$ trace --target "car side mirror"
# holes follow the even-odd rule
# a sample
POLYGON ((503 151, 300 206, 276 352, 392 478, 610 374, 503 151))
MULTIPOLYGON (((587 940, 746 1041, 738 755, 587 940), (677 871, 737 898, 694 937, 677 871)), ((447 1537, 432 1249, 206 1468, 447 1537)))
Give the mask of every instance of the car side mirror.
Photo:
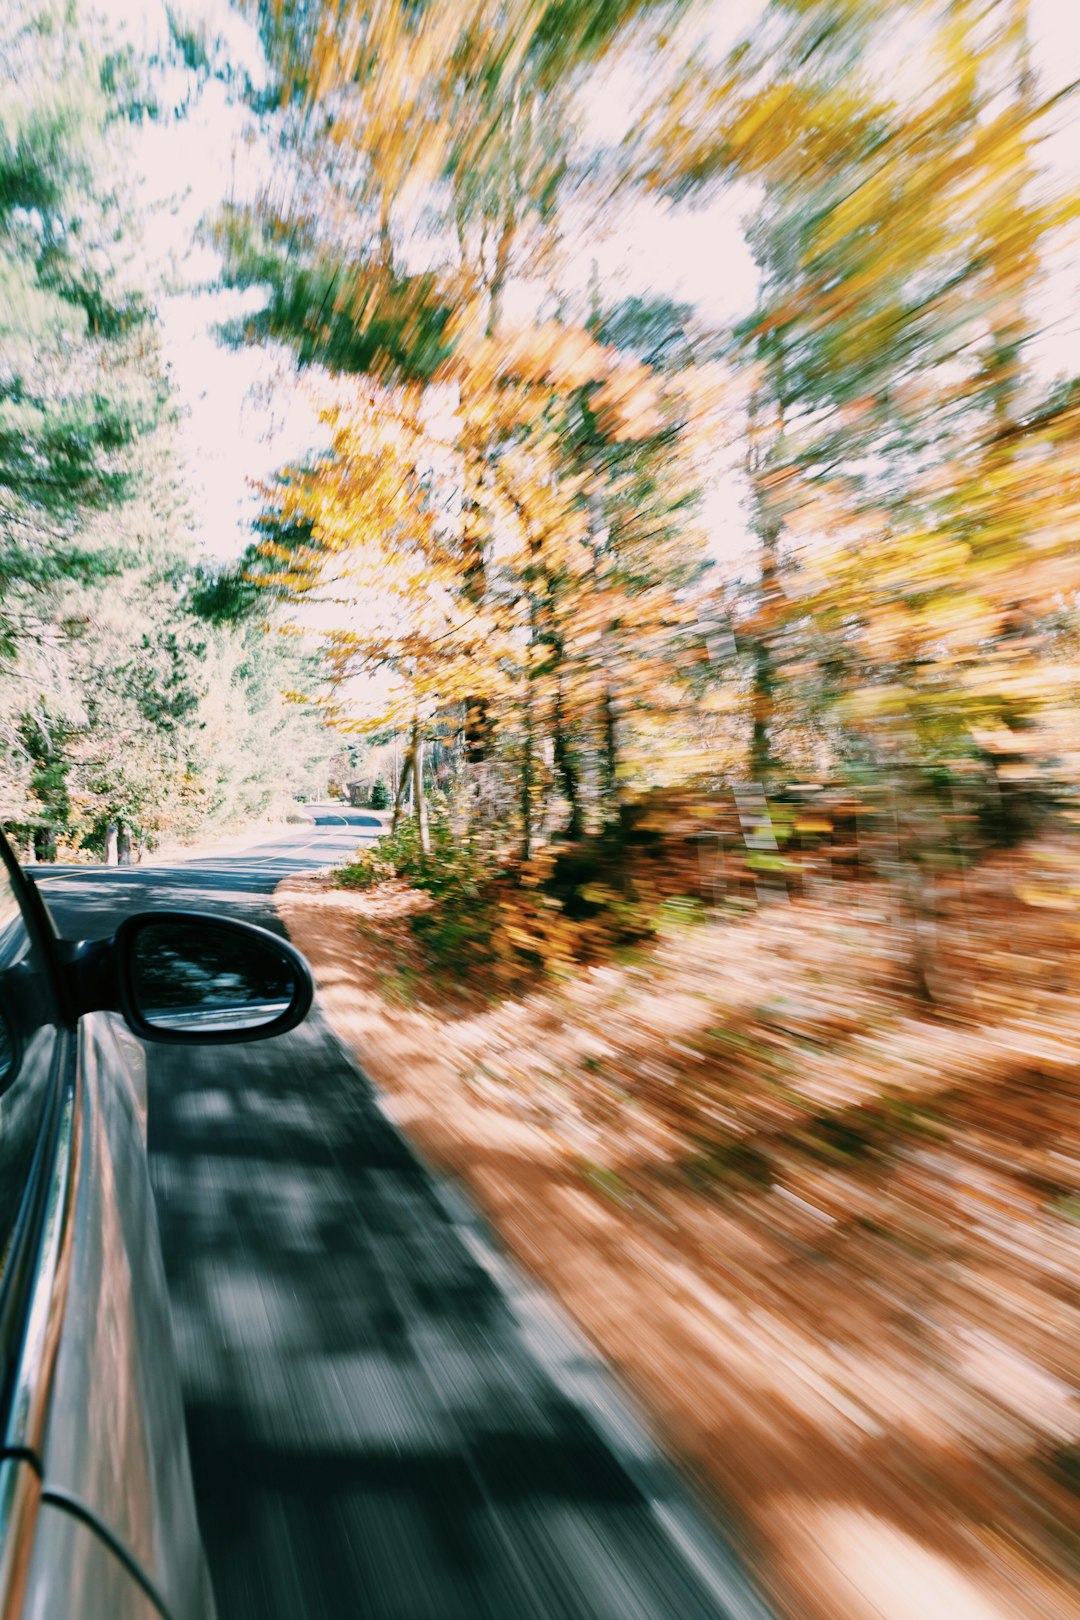
POLYGON ((144 1040, 161 1043, 224 1044, 272 1037, 295 1027, 309 1011, 315 987, 305 959, 286 941, 265 929, 210 914, 182 911, 138 913, 126 919, 112 940, 88 942, 68 949, 67 970, 75 1015, 98 1009, 119 1011, 133 1031, 144 1040))

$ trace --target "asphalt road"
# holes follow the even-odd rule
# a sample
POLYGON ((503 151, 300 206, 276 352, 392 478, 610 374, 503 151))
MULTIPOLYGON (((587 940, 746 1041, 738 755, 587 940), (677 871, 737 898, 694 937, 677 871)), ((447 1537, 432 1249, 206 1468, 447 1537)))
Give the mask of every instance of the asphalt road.
MULTIPOLYGON (((665 1620, 767 1620, 720 1533, 700 1514, 605 1373, 548 1300, 507 1263, 461 1193, 429 1174, 382 1111, 375 1093, 315 1006, 304 1026, 277 1041, 224 1048, 149 1048, 149 1149, 179 1356, 200 1519, 222 1620, 665 1620)), ((66 938, 106 935, 131 910, 183 906, 241 917, 281 930, 270 897, 282 877, 337 861, 373 829, 328 824, 297 829, 270 846, 168 868, 31 869, 66 938)))

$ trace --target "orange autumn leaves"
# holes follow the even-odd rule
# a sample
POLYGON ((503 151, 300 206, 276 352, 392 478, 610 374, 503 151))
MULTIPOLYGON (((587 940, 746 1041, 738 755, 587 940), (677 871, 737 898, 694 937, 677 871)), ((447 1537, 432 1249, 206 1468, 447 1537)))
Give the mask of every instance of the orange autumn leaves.
POLYGON ((622 590, 597 528, 597 510, 620 491, 610 469, 568 463, 564 438, 569 413, 589 409, 602 443, 631 447, 668 427, 677 435, 685 430, 690 400, 701 418, 718 384, 716 372, 686 388, 686 373, 667 376, 597 340, 583 327, 552 322, 488 334, 464 310, 454 325, 455 350, 426 387, 390 387, 369 379, 338 380, 323 415, 332 433, 332 454, 263 491, 280 521, 310 525, 310 539, 300 546, 267 539, 260 549, 275 571, 262 577, 304 605, 300 621, 333 620, 321 633, 336 708, 345 687, 378 670, 392 677, 386 698, 364 720, 371 729, 421 716, 428 721, 477 698, 505 708, 511 729, 527 706, 530 725, 554 699, 557 685, 569 711, 600 700, 602 662, 626 664, 610 641, 615 624, 649 656, 648 689, 664 690, 663 625, 683 622, 687 615, 661 583, 622 590), (485 587, 477 600, 462 506, 468 468, 474 481, 472 524, 481 530, 485 587), (553 677, 549 668, 554 650, 568 667, 553 677))
MULTIPOLYGON (((446 312, 438 364, 409 380, 401 363, 334 381, 332 453, 273 493, 285 518, 311 525, 309 542, 285 547, 274 581, 305 601, 322 598, 335 703, 358 677, 391 672, 394 695, 367 717, 372 725, 420 717, 454 731, 454 709, 483 710, 509 800, 581 792, 596 805, 647 782, 641 743, 711 768, 758 768, 779 780, 810 759, 836 771, 856 752, 875 761, 964 762, 993 734, 1042 736, 1041 764, 1057 770, 1070 753, 1080 454, 1076 398, 1033 373, 1045 260, 1078 203, 1043 151, 1060 101, 1032 76, 1024 0, 769 3, 763 21, 718 64, 699 54, 656 73, 663 88, 616 153, 596 156, 593 201, 654 191, 674 199, 737 181, 754 187, 748 234, 762 272, 753 318, 673 350, 615 338, 604 326, 606 287, 569 297, 550 281, 570 227, 589 217, 570 181, 574 104, 535 69, 540 9, 477 4, 465 8, 349 7, 324 14, 308 94, 330 132, 312 146, 334 178, 324 233, 368 239, 348 260, 345 286, 413 284, 403 270, 416 193, 439 218, 444 257, 417 296, 435 288, 446 312), (704 463, 741 440, 758 561, 734 581, 712 570, 695 499, 704 463), (890 72, 887 28, 920 40, 919 71, 890 72), (549 280, 534 321, 508 317, 508 289, 549 280), (707 620, 735 625, 718 663, 694 627, 707 620)), ((367 330, 390 316, 374 294, 356 318, 367 330)), ((642 49, 616 28, 603 50, 642 49)))

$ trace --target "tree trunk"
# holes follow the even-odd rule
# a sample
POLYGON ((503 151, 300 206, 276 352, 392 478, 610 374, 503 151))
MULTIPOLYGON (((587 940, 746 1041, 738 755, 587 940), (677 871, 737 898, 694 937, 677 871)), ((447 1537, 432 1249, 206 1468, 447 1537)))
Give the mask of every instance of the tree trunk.
MULTIPOLYGON (((464 482, 462 505, 463 572, 462 591, 465 601, 478 613, 486 596, 485 526, 481 496, 483 484, 483 452, 470 428, 463 436, 464 482)), ((466 766, 471 768, 482 764, 488 756, 491 739, 490 705, 486 698, 478 694, 466 697, 464 733, 466 766)))
POLYGON ((387 196, 385 186, 380 197, 379 216, 379 233, 380 255, 383 268, 392 275, 393 269, 393 247, 391 223, 391 199, 387 196))
POLYGON ((532 858, 533 818, 532 801, 534 782, 534 751, 533 720, 530 703, 525 716, 525 731, 522 754, 521 775, 522 858, 526 863, 532 858))
POLYGON ((897 875, 902 904, 909 928, 910 953, 908 963, 908 974, 911 992, 918 1002, 929 1005, 938 1001, 938 896, 936 875, 932 865, 946 832, 933 808, 926 805, 917 771, 913 768, 902 768, 897 785, 898 791, 894 800, 894 818, 897 830, 897 875))
POLYGON ((122 824, 118 827, 117 838, 117 864, 121 866, 132 865, 132 840, 130 830, 122 824))
MULTIPOLYGON (((467 416, 466 401, 463 397, 463 425, 460 442, 462 461, 461 537, 462 541, 462 596, 475 611, 480 609, 486 594, 485 527, 483 518, 482 495, 485 456, 481 435, 467 416)), ((467 780, 473 788, 470 799, 479 799, 481 793, 472 780, 476 774, 474 768, 483 763, 488 751, 490 721, 486 699, 468 694, 464 703, 464 754, 467 780)), ((459 198, 456 210, 456 224, 461 265, 464 271, 470 259, 465 211, 459 198)), ((489 304, 488 327, 489 336, 494 316, 489 304)), ((470 802, 468 819, 473 820, 473 806, 470 802)))
MULTIPOLYGON (((761 390, 757 390, 751 400, 748 429, 747 471, 754 498, 754 524, 759 540, 760 586, 753 630, 753 657, 751 699, 752 731, 749 762, 749 778, 767 789, 775 765, 772 742, 776 681, 776 624, 780 595, 777 564, 777 548, 780 531, 770 487, 776 474, 777 446, 784 428, 779 410, 771 427, 762 424, 766 401, 761 390)), ((768 352, 763 357, 768 365, 768 352)))
MULTIPOLYGON (((613 638, 617 630, 616 622, 610 618, 603 628, 599 644, 599 659, 603 674, 603 691, 599 706, 599 732, 602 740, 599 765, 599 785, 602 821, 606 825, 617 823, 619 816, 618 750, 618 726, 612 665, 613 638)), ((603 596, 603 565, 610 543, 610 529, 606 522, 602 497, 594 493, 589 500, 589 536, 593 554, 593 581, 598 597, 603 596)), ((599 290, 595 280, 596 266, 593 262, 594 283, 593 287, 594 315, 599 315, 599 290)))
POLYGON ((430 844, 426 802, 423 786, 423 770, 424 740, 418 721, 414 721, 412 748, 412 764, 414 807, 421 851, 424 858, 430 854, 430 844))
POLYGON ((919 863, 908 861, 905 872, 906 907, 911 925, 911 951, 909 967, 912 994, 917 1001, 932 1006, 937 1000, 934 989, 935 967, 937 956, 937 918, 936 885, 933 877, 919 863))
POLYGON ((494 335, 501 314, 504 289, 510 269, 511 254, 517 230, 517 193, 521 183, 520 166, 518 160, 517 132, 520 120, 521 96, 519 84, 515 78, 510 117, 510 126, 503 139, 510 162, 510 183, 500 227, 489 291, 489 304, 485 335, 489 338, 494 335))
POLYGON ((521 770, 522 861, 528 863, 532 855, 534 822, 533 803, 535 780, 535 731, 533 655, 538 639, 538 616, 535 595, 529 590, 529 641, 525 654, 523 701, 523 725, 524 735, 521 770))
POLYGON ((412 763, 412 751, 410 747, 405 754, 395 792, 393 806, 391 824, 391 833, 396 832, 400 817, 401 810, 410 778, 412 763))
POLYGON ((562 701, 561 683, 556 694, 553 724, 554 764, 562 783, 563 791, 569 805, 570 814, 565 830, 566 836, 573 840, 580 839, 583 831, 583 818, 580 797, 580 779, 577 763, 566 735, 562 701))
POLYGON ((773 767, 771 728, 775 682, 771 651, 765 638, 758 638, 754 647, 751 701, 752 731, 750 747, 749 772, 751 780, 763 784, 771 778, 773 767))
POLYGON ((601 718, 604 742, 603 753, 603 780, 602 785, 608 820, 617 821, 620 807, 618 771, 618 724, 613 691, 609 686, 604 693, 601 718))
POLYGON ((991 342, 987 370, 997 435, 1006 441, 1017 417, 1022 383, 1021 358, 1025 341, 1030 335, 1030 316, 1025 308, 1024 295, 1032 288, 1040 267, 1035 232, 1024 235, 1013 224, 1022 219, 1023 192, 1037 173, 1032 151, 1035 139, 1033 128, 1036 84, 1032 69, 1029 30, 1029 0, 1010 0, 999 41, 1010 56, 1010 67, 1016 72, 1019 127, 1015 155, 1000 179, 1000 199, 994 202, 1012 229, 1003 228, 994 233, 986 256, 989 274, 991 342))
POLYGON ((105 849, 103 859, 104 864, 114 866, 118 864, 118 828, 114 825, 109 825, 106 832, 105 849))

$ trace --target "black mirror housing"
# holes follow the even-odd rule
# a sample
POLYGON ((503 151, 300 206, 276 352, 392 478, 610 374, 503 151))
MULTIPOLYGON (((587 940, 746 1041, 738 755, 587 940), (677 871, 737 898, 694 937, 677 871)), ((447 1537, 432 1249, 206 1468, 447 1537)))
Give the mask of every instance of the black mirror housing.
MULTIPOLYGON (((280 1035, 297 1026, 310 1010, 315 988, 306 960, 289 942, 269 930, 209 913, 176 910, 137 913, 126 919, 111 939, 83 942, 63 949, 69 1004, 74 1017, 95 1010, 118 1011, 140 1039, 161 1044, 233 1044, 280 1035), (187 958, 201 953, 228 969, 247 960, 272 988, 245 1008, 239 991, 233 990, 233 1005, 225 1005, 220 993, 221 973, 216 980, 200 965, 193 968, 187 958), (155 991, 161 1006, 149 1009, 145 1002, 155 991), (207 984, 213 993, 209 1001, 204 998, 207 984)), ((224 977, 237 982, 242 976, 229 971, 224 977)))

